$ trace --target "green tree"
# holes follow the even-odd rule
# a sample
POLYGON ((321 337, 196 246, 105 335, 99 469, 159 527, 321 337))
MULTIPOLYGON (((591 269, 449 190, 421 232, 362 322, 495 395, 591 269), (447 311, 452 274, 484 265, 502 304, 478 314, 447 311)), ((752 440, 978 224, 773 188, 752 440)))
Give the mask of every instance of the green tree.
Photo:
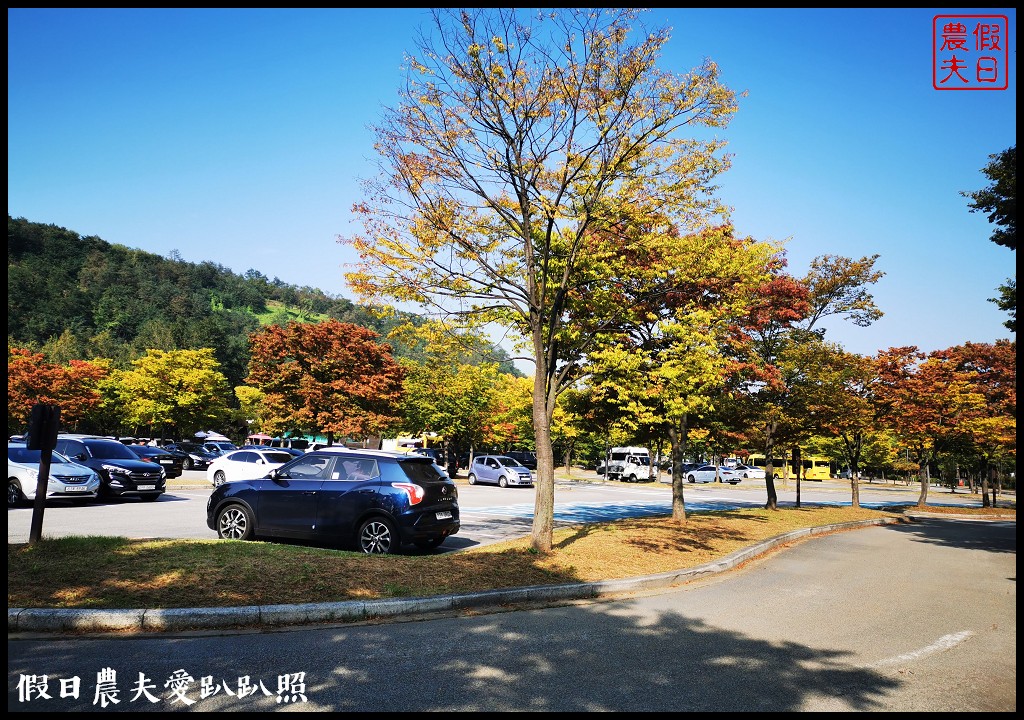
MULTIPOLYGON (((989 156, 990 162, 981 170, 991 183, 981 190, 971 192, 961 191, 961 195, 972 200, 968 205, 971 212, 984 212, 993 228, 990 241, 1016 251, 1016 149, 1015 145, 1001 152, 989 156)), ((1009 313, 1010 317, 1003 325, 1015 333, 1016 321, 1016 287, 1015 278, 1010 278, 1004 285, 1000 286, 1000 297, 991 299, 1000 309, 1009 313)))
POLYGON ((190 435, 202 429, 218 425, 226 419, 228 410, 225 400, 228 393, 227 382, 215 358, 213 349, 208 348, 197 350, 149 350, 146 355, 132 362, 132 370, 114 372, 113 378, 125 426, 136 428, 147 428, 150 436, 166 437, 172 428, 178 436, 190 435))
POLYGON ((841 439, 841 457, 851 471, 851 502, 853 507, 859 507, 859 477, 863 452, 865 443, 875 427, 874 387, 877 379, 872 359, 845 351, 837 344, 823 343, 806 343, 795 347, 796 364, 805 369, 802 393, 812 431, 826 432, 841 439))
POLYGON ((879 258, 878 254, 854 260, 843 256, 825 255, 814 258, 807 273, 801 281, 808 290, 809 313, 802 323, 803 329, 811 331, 819 321, 831 316, 840 316, 863 328, 882 317, 883 313, 875 304, 873 297, 868 288, 883 277, 884 273, 873 268, 879 258))
POLYGON ((404 369, 401 430, 414 436, 432 432, 440 436, 451 468, 464 448, 476 447, 481 442, 492 414, 500 375, 497 363, 472 363, 465 361, 476 344, 473 338, 454 338, 432 323, 417 327, 405 326, 403 335, 416 334, 425 340, 424 359, 420 362, 408 358, 400 361, 404 369))
POLYGON ((364 218, 364 232, 345 239, 361 255, 358 269, 346 276, 357 293, 375 303, 411 302, 464 324, 493 325, 521 342, 534 364, 532 415, 538 461, 532 545, 540 553, 551 549, 554 511, 554 461, 550 429, 559 394, 576 380, 585 357, 623 318, 627 284, 664 269, 651 244, 674 230, 692 231, 722 207, 712 196, 714 177, 728 165, 717 153, 724 143, 689 128, 725 126, 736 108, 735 94, 718 81, 718 68, 710 61, 682 76, 660 71, 656 65, 669 38, 668 29, 634 32, 637 9, 560 10, 475 9, 432 9, 434 37, 424 33, 398 102, 376 129, 382 172, 366 185, 366 200, 354 208, 364 218), (652 228, 652 216, 664 224, 652 228))

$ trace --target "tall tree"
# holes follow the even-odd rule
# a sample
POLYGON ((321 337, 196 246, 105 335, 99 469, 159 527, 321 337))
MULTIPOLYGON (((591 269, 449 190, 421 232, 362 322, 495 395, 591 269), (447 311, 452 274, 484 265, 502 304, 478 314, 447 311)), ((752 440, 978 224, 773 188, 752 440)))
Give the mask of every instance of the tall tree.
POLYGON ((399 407, 404 370, 392 356, 390 344, 378 342, 378 335, 369 329, 333 320, 318 323, 289 322, 285 326, 269 325, 251 335, 251 359, 247 383, 263 393, 265 411, 264 430, 275 433, 290 431, 315 434, 326 433, 330 442, 337 438, 364 439, 384 432, 397 425, 401 418, 399 407))
POLYGON ((831 316, 840 316, 861 327, 865 327, 882 317, 883 313, 874 303, 874 299, 868 288, 884 276, 884 272, 873 269, 880 255, 875 254, 855 260, 843 256, 827 255, 817 257, 812 261, 809 271, 801 281, 808 290, 809 313, 802 323, 805 330, 812 330, 819 321, 831 316))
POLYGON ((639 435, 646 428, 659 437, 668 437, 673 461, 673 520, 685 523, 683 464, 691 419, 707 414, 713 408, 713 397, 725 381, 727 361, 721 349, 735 331, 735 325, 748 311, 777 261, 778 247, 734 236, 732 226, 723 225, 681 238, 668 237, 661 255, 673 269, 662 278, 663 292, 653 293, 654 303, 636 297, 636 317, 615 346, 597 351, 590 356, 594 385, 612 385, 619 404, 624 406, 623 420, 639 435))
POLYGON ((983 505, 989 506, 989 483, 991 472, 997 468, 1001 459, 1015 460, 1016 450, 1016 343, 1001 339, 994 344, 969 342, 945 351, 941 354, 961 372, 976 392, 984 397, 984 406, 966 422, 964 428, 974 452, 982 461, 982 485, 983 505))
MULTIPOLYGON (((809 368, 801 365, 803 355, 798 346, 804 343, 818 343, 824 336, 824 330, 816 325, 825 318, 837 317, 865 327, 883 315, 867 288, 882 277, 883 273, 874 269, 878 256, 866 256, 857 261, 840 256, 824 255, 814 259, 807 274, 799 280, 779 270, 772 282, 766 285, 762 297, 748 317, 745 330, 749 338, 746 369, 739 377, 743 379, 741 401, 746 410, 740 414, 751 422, 751 434, 762 446, 766 459, 766 508, 777 508, 777 494, 774 483, 773 454, 778 447, 791 443, 798 450, 800 441, 813 431, 804 412, 807 398, 802 396, 802 380, 809 368)), ((796 462, 798 470, 801 465, 798 456, 796 462)))
POLYGON ((929 485, 928 466, 938 452, 961 436, 984 411, 985 399, 969 377, 944 350, 926 355, 912 345, 879 352, 877 359, 878 382, 876 392, 879 415, 885 425, 901 441, 917 464, 921 489, 918 507, 926 506, 929 485))
POLYGON ((841 452, 846 465, 850 468, 851 502, 853 507, 859 507, 859 478, 864 445, 875 426, 874 388, 876 381, 875 367, 873 359, 845 351, 838 345, 823 342, 801 344, 794 349, 798 365, 805 369, 805 381, 801 390, 808 417, 812 422, 812 431, 825 432, 841 439, 841 452))
POLYGON ((58 405, 61 410, 61 424, 66 427, 73 427, 102 403, 102 396, 99 386, 109 372, 109 364, 104 361, 90 361, 72 360, 66 365, 46 362, 44 354, 9 345, 8 372, 8 429, 10 434, 22 432, 26 427, 33 406, 38 403, 58 405))
POLYGON ((466 362, 459 345, 453 345, 442 335, 437 338, 438 342, 428 344, 422 363, 407 358, 400 361, 405 370, 401 429, 409 434, 420 435, 430 432, 440 436, 451 473, 463 448, 479 447, 494 406, 500 374, 496 363, 473 364, 466 362))
POLYGON ((218 424, 226 419, 228 412, 225 400, 228 394, 228 384, 214 356, 214 349, 207 348, 199 350, 149 350, 146 355, 132 362, 132 369, 113 373, 125 424, 135 428, 146 427, 151 437, 166 437, 170 428, 183 437, 218 424))
POLYGON ((538 463, 532 545, 540 553, 551 549, 554 512, 554 463, 550 428, 559 393, 573 383, 586 356, 623 317, 626 285, 663 268, 649 241, 700 227, 721 205, 712 197, 714 177, 728 165, 717 153, 724 144, 706 132, 684 133, 690 127, 723 128, 736 108, 735 94, 721 83, 713 61, 679 76, 656 67, 670 31, 634 29, 640 11, 620 8, 527 11, 526 9, 432 9, 432 34, 423 33, 398 102, 376 129, 381 173, 366 185, 366 200, 354 208, 364 218, 364 233, 347 238, 362 260, 347 279, 360 296, 376 302, 408 301, 466 324, 492 324, 520 341, 534 365, 532 412, 538 463))
POLYGON ((735 357, 735 364, 727 385, 731 402, 721 408, 721 413, 746 427, 746 436, 763 451, 766 463, 766 509, 777 509, 778 497, 774 481, 775 472, 774 459, 777 448, 791 440, 798 425, 798 417, 793 406, 792 382, 795 375, 795 367, 784 368, 783 355, 791 343, 796 324, 805 319, 810 311, 808 288, 784 271, 784 261, 780 260, 773 277, 759 289, 758 297, 741 324, 737 340, 732 346, 735 357))
MULTIPOLYGON (((989 156, 990 162, 982 169, 982 173, 989 179, 990 184, 981 190, 970 192, 962 191, 961 195, 972 200, 968 205, 971 212, 986 212, 989 221, 994 227, 990 238, 992 242, 1007 247, 1012 251, 1016 251, 1016 149, 1015 145, 1001 152, 989 156)), ((1000 289, 1000 298, 992 299, 1001 309, 1009 313, 1010 319, 1003 324, 1014 333, 1016 329, 1016 287, 1015 278, 1010 278, 1000 289)))

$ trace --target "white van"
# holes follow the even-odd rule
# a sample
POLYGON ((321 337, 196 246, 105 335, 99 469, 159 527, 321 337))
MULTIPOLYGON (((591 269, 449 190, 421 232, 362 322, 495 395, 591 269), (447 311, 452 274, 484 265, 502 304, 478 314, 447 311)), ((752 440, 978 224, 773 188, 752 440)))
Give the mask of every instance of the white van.
POLYGON ((647 481, 653 479, 654 471, 649 450, 647 448, 626 446, 628 447, 611 447, 606 466, 605 478, 630 482, 647 481))

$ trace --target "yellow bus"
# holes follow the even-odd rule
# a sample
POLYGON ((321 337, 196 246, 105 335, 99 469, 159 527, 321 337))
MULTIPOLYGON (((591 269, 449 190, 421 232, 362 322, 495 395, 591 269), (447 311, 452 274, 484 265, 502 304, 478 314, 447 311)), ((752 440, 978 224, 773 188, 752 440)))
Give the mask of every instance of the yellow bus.
MULTIPOLYGON (((829 458, 821 456, 801 456, 802 466, 801 478, 806 480, 821 481, 829 479, 832 473, 832 464, 829 458)), ((788 466, 790 479, 796 477, 796 467, 791 458, 774 458, 773 463, 773 471, 777 478, 784 476, 784 466, 788 466)), ((765 456, 761 454, 751 454, 747 460, 747 464, 756 467, 766 468, 765 456)))

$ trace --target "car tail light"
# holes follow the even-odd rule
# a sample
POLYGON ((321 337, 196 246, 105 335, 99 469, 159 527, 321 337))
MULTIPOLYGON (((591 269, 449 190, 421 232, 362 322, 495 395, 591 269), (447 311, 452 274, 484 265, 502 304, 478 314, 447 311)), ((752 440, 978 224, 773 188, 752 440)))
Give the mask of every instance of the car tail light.
POLYGON ((405 492, 409 496, 410 505, 415 505, 421 502, 425 496, 425 492, 423 488, 416 484, 410 483, 392 482, 392 486, 405 492))

